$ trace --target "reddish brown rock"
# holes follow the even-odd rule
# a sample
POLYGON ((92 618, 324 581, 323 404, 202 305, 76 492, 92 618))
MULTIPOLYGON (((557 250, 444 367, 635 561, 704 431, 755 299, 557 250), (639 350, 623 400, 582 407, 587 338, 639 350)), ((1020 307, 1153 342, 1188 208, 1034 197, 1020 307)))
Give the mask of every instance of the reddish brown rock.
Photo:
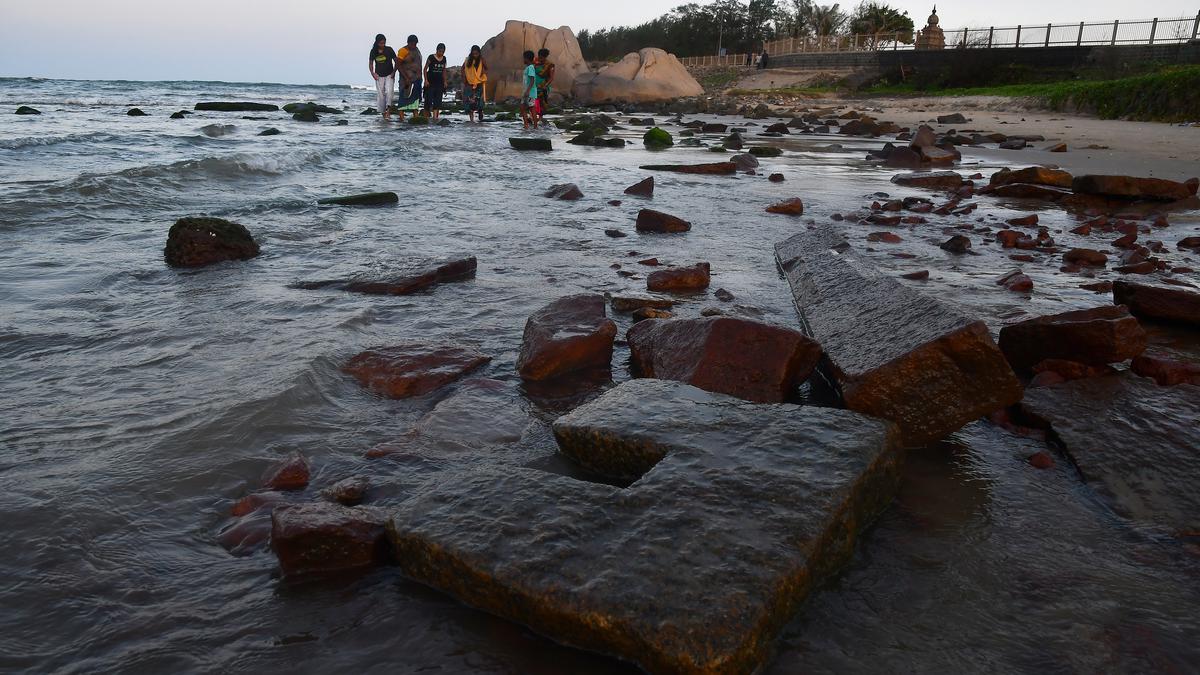
POLYGON ((780 183, 785 181, 784 175, 780 173, 774 173, 769 175, 768 180, 774 183, 780 183))
POLYGON ((1039 218, 1037 214, 1032 214, 1027 216, 1008 220, 1007 223, 1012 226, 1021 227, 1032 227, 1037 225, 1039 221, 1039 218))
POLYGON ((1200 363, 1183 361, 1159 356, 1141 355, 1132 360, 1131 368, 1133 372, 1141 376, 1153 379, 1161 386, 1175 386, 1183 384, 1200 385, 1200 363))
POLYGON ((1131 264, 1123 265, 1113 268, 1118 272, 1124 274, 1151 274, 1159 270, 1157 262, 1147 260, 1131 264))
POLYGON ((1189 249, 1195 251, 1200 251, 1200 236, 1191 236, 1193 237, 1188 237, 1181 240, 1177 243, 1177 248, 1182 249, 1189 249))
POLYGON ((650 209, 641 209, 638 214, 636 224, 637 231, 655 233, 676 233, 689 231, 691 227, 690 222, 663 212, 650 209))
POLYGON ((1046 359, 1058 359, 1096 365, 1121 362, 1139 355, 1146 347, 1146 333, 1125 306, 1103 306, 1090 309, 1045 316, 1006 326, 1000 330, 999 347, 1015 370, 1027 370, 1046 359))
POLYGON ((955 171, 941 171, 939 172, 916 172, 905 174, 899 174, 892 177, 891 181, 899 185, 936 190, 955 190, 963 185, 963 177, 955 171))
POLYGON ((1103 281, 1101 282, 1096 282, 1083 284, 1079 285, 1081 289, 1099 293, 1108 293, 1112 291, 1113 286, 1113 282, 1109 281, 1103 281))
POLYGON ((643 307, 633 311, 631 316, 634 322, 636 323, 652 319, 670 319, 674 316, 672 312, 665 310, 648 307, 643 307))
POLYGON ((737 165, 732 162, 721 162, 717 163, 712 163, 692 165, 647 165, 639 167, 643 170, 673 172, 678 173, 708 175, 730 175, 736 173, 737 169, 737 165))
POLYGON ((424 395, 451 383, 466 374, 488 363, 491 359, 475 350, 460 346, 419 343, 404 343, 393 346, 372 348, 357 355, 341 369, 356 378, 362 386, 377 394, 394 399, 400 399, 424 395))
POLYGON ((463 258, 420 262, 402 266, 394 271, 381 273, 373 271, 341 279, 299 282, 293 287, 308 290, 329 288, 372 295, 407 295, 428 289, 439 284, 469 279, 475 276, 477 268, 477 261, 475 256, 463 258))
POLYGON ((527 321, 517 365, 518 372, 523 379, 533 381, 549 380, 580 371, 610 368, 614 342, 617 329, 615 323, 606 317, 604 297, 598 295, 575 295, 558 299, 534 313, 527 321))
POLYGON ((1072 185, 1073 177, 1069 172, 1037 166, 1017 170, 1003 169, 993 174, 990 179, 990 185, 996 186, 1021 183, 1025 184, 1049 186, 1070 189, 1072 185))
POLYGON ((625 189, 624 193, 629 195, 645 197, 649 198, 653 196, 655 184, 653 176, 651 176, 625 189))
POLYGON ((642 377, 681 381, 711 392, 721 393, 756 402, 782 402, 811 374, 821 354, 820 346, 797 331, 745 319, 719 317, 697 319, 641 322, 629 330, 628 337, 631 350, 631 361, 635 374, 642 377))
POLYGON ((1034 184, 1015 183, 996 186, 988 190, 989 194, 999 197, 1026 199, 1036 199, 1048 201, 1059 201, 1071 195, 1071 191, 1061 188, 1034 184))
POLYGON ((672 292, 701 290, 707 288, 710 282, 710 265, 705 261, 689 267, 670 268, 653 272, 647 278, 647 289, 654 292, 668 291, 672 292))
POLYGON ((796 216, 803 215, 804 209, 803 201, 799 198, 792 198, 768 207, 766 210, 769 213, 796 216))
POLYGON ((1015 292, 1027 293, 1033 290, 1034 284, 1032 279, 1026 275, 1020 270, 1014 270, 997 280, 997 284, 1002 286, 1006 289, 1015 292))
POLYGON ((262 486, 265 490, 274 491, 288 491, 301 490, 307 487, 310 477, 310 467, 306 458, 300 452, 294 452, 285 459, 269 468, 262 477, 262 486))
POLYGON ((617 312, 631 312, 641 308, 651 308, 667 310, 672 308, 678 302, 674 299, 639 296, 613 296, 611 300, 612 309, 617 312))
POLYGON ((1099 251, 1082 248, 1077 248, 1067 251, 1063 256, 1063 260, 1069 264, 1098 267, 1104 267, 1107 263, 1107 255, 1099 251))
POLYGON ((565 184, 554 185, 542 195, 549 198, 567 201, 575 201, 583 198, 583 194, 576 184, 571 183, 565 184))
POLYGON ((167 264, 174 267, 198 267, 231 260, 247 260, 260 254, 260 248, 248 230, 242 225, 217 218, 191 217, 178 220, 170 229, 163 255, 167 264))
POLYGON ((1062 359, 1046 359, 1033 366, 1032 370, 1034 374, 1052 373, 1058 376, 1063 381, 1069 381, 1113 374, 1118 371, 1107 365, 1093 365, 1062 359))
POLYGON ((1024 233, 1013 230, 1002 230, 996 233, 997 241, 1001 243, 1002 247, 1006 249, 1016 248, 1023 240, 1032 242, 1024 233))
POLYGON ((899 243, 903 241, 900 236, 890 232, 883 231, 879 232, 873 232, 868 234, 867 241, 872 242, 895 243, 899 243))
POLYGON ((1142 178, 1127 176, 1103 175, 1085 175, 1074 178, 1072 188, 1077 193, 1132 199, 1146 199, 1164 201, 1173 201, 1185 199, 1194 193, 1185 183, 1156 178, 1142 178))
POLYGON ((315 502, 306 504, 277 507, 272 515, 271 545, 277 556, 284 579, 319 576, 363 570, 384 563, 388 556, 385 535, 386 515, 366 507, 351 507, 325 502, 315 502))
POLYGON ((1028 462, 1034 467, 1040 469, 1049 469, 1054 467, 1055 463, 1053 459, 1048 453, 1042 451, 1032 455, 1028 458, 1028 462))
POLYGON ((1200 293, 1197 289, 1121 279, 1114 282, 1113 289, 1114 302, 1128 306, 1130 311, 1139 317, 1200 325, 1200 293))
POLYGON ((247 495, 236 502, 230 511, 230 516, 239 517, 247 516, 267 507, 272 508, 276 505, 287 501, 287 495, 277 491, 269 491, 265 492, 257 492, 247 495))
POLYGON ((961 235, 955 235, 938 246, 948 252, 956 254, 964 254, 971 250, 972 246, 971 241, 968 237, 961 235))
POLYGON ((364 476, 355 476, 344 479, 321 491, 321 496, 327 500, 347 506, 354 506, 359 504, 365 499, 370 483, 369 479, 364 476))

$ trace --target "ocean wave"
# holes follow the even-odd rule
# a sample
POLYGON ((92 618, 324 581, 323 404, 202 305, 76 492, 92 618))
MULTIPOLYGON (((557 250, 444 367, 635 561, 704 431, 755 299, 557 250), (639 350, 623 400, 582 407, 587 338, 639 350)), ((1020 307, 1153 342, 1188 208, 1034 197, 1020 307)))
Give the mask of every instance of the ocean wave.
POLYGON ((66 143, 86 143, 109 142, 119 140, 119 136, 103 132, 71 134, 62 136, 41 136, 10 139, 0 139, 0 150, 19 150, 24 148, 39 147, 37 148, 66 143))

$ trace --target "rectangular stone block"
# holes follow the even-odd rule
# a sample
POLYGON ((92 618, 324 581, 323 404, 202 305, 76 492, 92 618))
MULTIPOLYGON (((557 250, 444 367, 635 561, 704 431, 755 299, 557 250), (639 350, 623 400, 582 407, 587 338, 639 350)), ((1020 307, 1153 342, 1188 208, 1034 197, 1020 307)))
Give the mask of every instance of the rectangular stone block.
POLYGON ((901 429, 906 445, 919 446, 938 440, 970 422, 1020 400, 1023 389, 984 324, 881 273, 857 255, 839 234, 828 228, 804 232, 776 245, 776 259, 791 288, 804 331, 820 343, 826 355, 820 370, 840 394, 849 409, 895 422, 901 429))

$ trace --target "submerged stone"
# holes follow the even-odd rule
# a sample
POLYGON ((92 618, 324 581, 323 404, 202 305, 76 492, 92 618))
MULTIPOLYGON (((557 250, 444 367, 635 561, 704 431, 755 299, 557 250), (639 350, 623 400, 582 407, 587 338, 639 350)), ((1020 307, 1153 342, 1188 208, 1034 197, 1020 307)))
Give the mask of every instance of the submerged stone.
POLYGON ((490 362, 491 358, 471 348, 452 345, 439 345, 413 342, 393 346, 372 348, 353 357, 342 369, 356 379, 364 388, 388 398, 401 399, 424 395, 447 385, 490 362))
POLYGON ((1200 325, 1200 289, 1145 282, 1137 282, 1120 279, 1113 283, 1113 292, 1114 302, 1127 305, 1132 313, 1143 318, 1200 325))
POLYGON ((246 228, 239 224, 217 218, 201 217, 189 217, 178 220, 169 230, 164 256, 168 265, 176 267, 198 267, 229 260, 247 260, 260 254, 260 248, 246 228))
POLYGON ((623 194, 646 197, 648 198, 653 196, 655 183, 653 177, 651 176, 625 189, 623 194))
POLYGON ((639 232, 662 233, 674 233, 687 232, 692 228, 690 222, 666 213, 651 209, 643 209, 638 212, 636 223, 636 228, 639 232))
POLYGON ((320 114, 340 114, 344 112, 339 109, 312 102, 301 102, 287 104, 283 106, 283 110, 288 113, 297 114, 295 113, 310 112, 320 114))
POLYGON ((788 281, 806 332, 823 346, 827 359, 822 367, 824 376, 841 395, 847 408, 897 422, 908 445, 921 445, 940 439, 967 423, 1021 400, 1021 385, 992 338, 985 324, 883 274, 853 253, 844 239, 830 228, 804 232, 776 245, 776 258, 788 281))
POLYGON ((955 190, 963 185, 964 180, 961 174, 951 171, 941 171, 939 172, 915 172, 893 176, 891 182, 903 186, 937 190, 955 190))
POLYGON ((299 282, 291 287, 306 290, 315 290, 329 288, 372 295, 409 295, 442 284, 474 278, 477 268, 477 259, 473 256, 463 258, 426 262, 419 262, 390 271, 369 271, 341 279, 299 282))
POLYGON ((999 347, 1014 369, 1027 370, 1047 359, 1060 359, 1093 365, 1101 365, 1121 362, 1137 356, 1145 350, 1147 342, 1146 333, 1125 306, 1108 305, 1094 308, 1038 317, 1003 327, 999 335, 999 347))
POLYGON ((1088 484, 1124 517, 1181 532, 1200 532, 1200 462, 1196 461, 1200 438, 1200 388, 1189 384, 1167 387, 1130 373, 1080 380, 1027 391, 1021 406, 1024 413, 1048 426, 1088 484))
POLYGON ((859 533, 888 505, 898 484, 898 442, 892 426, 848 411, 775 404, 753 404, 670 381, 642 379, 625 383, 556 422, 553 429, 563 452, 599 474, 637 481, 625 489, 517 467, 481 466, 430 482, 399 506, 387 528, 393 553, 404 574, 474 606, 530 627, 560 643, 617 656, 652 672, 750 673, 766 660, 776 635, 814 589, 849 560, 859 533))
POLYGON ((547 138, 531 137, 513 137, 509 139, 511 148, 520 151, 550 151, 553 149, 551 139, 547 138))
POLYGON ((677 267, 655 271, 647 276, 647 290, 655 292, 673 292, 702 290, 708 287, 710 282, 710 263, 702 262, 688 267, 677 267))
POLYGON ((718 163, 712 163, 689 165, 645 165, 638 168, 644 170, 706 175, 730 175, 736 173, 737 167, 733 162, 720 162, 718 163))
POLYGON ((617 329, 615 323, 606 317, 604 296, 583 294, 560 298, 534 313, 527 321, 517 364, 518 373, 524 380, 538 381, 554 379, 580 371, 611 368, 612 353, 617 329))
POLYGON ((551 186, 542 196, 554 199, 568 201, 575 201, 583 198, 585 196, 575 183, 568 183, 564 184, 559 184, 551 186))
POLYGON ((387 545, 385 535, 385 514, 368 507, 350 507, 330 502, 315 502, 307 504, 280 506, 272 513, 271 546, 278 558, 283 577, 287 579, 352 572, 382 564, 387 558, 387 545))
POLYGON ((19 106, 15 112, 16 115, 42 115, 41 111, 36 109, 29 106, 19 106))
POLYGON ((366 193, 354 195, 326 198, 318 200, 318 205, 359 206, 374 206, 395 204, 399 202, 399 198, 396 192, 385 191, 385 192, 366 193))
POLYGON ((238 112, 267 111, 279 111, 280 109, 277 105, 248 102, 201 102, 194 106, 194 110, 201 111, 238 112))

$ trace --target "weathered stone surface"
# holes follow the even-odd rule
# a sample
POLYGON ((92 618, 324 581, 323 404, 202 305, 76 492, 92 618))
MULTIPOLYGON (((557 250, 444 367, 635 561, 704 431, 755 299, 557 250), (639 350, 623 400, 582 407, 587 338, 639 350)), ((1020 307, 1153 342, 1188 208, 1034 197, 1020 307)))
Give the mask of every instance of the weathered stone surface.
POLYGON ((710 175, 730 175, 736 173, 737 167, 733 162, 720 162, 718 163, 712 163, 689 165, 644 165, 639 168, 643 170, 671 172, 691 174, 710 175))
POLYGON ((636 228, 639 232, 662 233, 674 233, 687 232, 692 228, 690 222, 666 213, 651 209, 643 209, 638 212, 636 223, 636 228))
POLYGON ((1185 183, 1156 178, 1142 178, 1127 176, 1103 175, 1086 175, 1076 177, 1071 185, 1075 192, 1080 193, 1132 199, 1146 199, 1166 201, 1183 200, 1193 193, 1185 183))
POLYGON ((617 329, 615 323, 606 317, 605 302, 603 296, 583 294, 560 298, 534 313, 527 321, 517 365, 518 372, 524 380, 539 381, 552 379, 583 370, 610 368, 614 342, 617 329))
POLYGON ((442 400, 416 424, 416 432, 423 441, 432 440, 446 442, 461 448, 478 448, 510 444, 519 441, 528 422, 528 415, 521 410, 519 395, 511 385, 492 379, 473 379, 462 383, 454 394, 442 400))
POLYGON ((658 292, 673 292, 702 290, 708 287, 710 282, 710 265, 706 261, 691 266, 671 268, 653 272, 647 276, 647 287, 649 291, 658 292))
POLYGON ((732 156, 730 162, 735 165, 738 171, 748 172, 753 170, 760 166, 760 162, 755 155, 747 153, 743 153, 732 156))
POLYGON ((796 216, 803 215, 804 209, 803 201, 799 198, 793 198, 769 206, 766 210, 769 213, 796 216))
POLYGON ((523 90, 522 73, 524 68, 522 55, 525 50, 537 51, 543 47, 551 51, 551 60, 556 64, 555 81, 552 88, 552 97, 570 94, 577 78, 590 77, 590 70, 582 54, 580 45, 571 29, 565 26, 551 29, 524 21, 508 20, 501 33, 487 40, 482 47, 482 56, 489 68, 489 76, 485 87, 488 101, 502 101, 508 98, 520 98, 523 90))
POLYGON ((364 476, 353 476, 342 480, 321 491, 321 496, 327 500, 347 506, 354 506, 360 504, 365 498, 370 485, 369 479, 364 476))
POLYGON ((750 148, 748 152, 754 157, 767 158, 772 158, 781 156, 783 154, 783 150, 779 148, 768 146, 755 146, 750 148))
POLYGON ((637 376, 685 382, 702 389, 757 402, 782 402, 812 373, 821 355, 821 347, 799 331, 745 319, 718 317, 697 319, 644 321, 634 326, 628 333, 633 370, 637 376))
POLYGON ((968 120, 960 113, 953 113, 953 114, 938 116, 937 119, 939 124, 965 124, 968 120))
POLYGON ((630 312, 641 308, 670 309, 678 302, 674 299, 643 296, 614 296, 611 300, 611 305, 613 310, 619 312, 630 312))
POLYGON ((285 112, 293 114, 305 112, 310 112, 318 114, 342 114, 344 111, 340 109, 309 101, 310 102, 296 102, 287 104, 281 107, 285 112))
POLYGON ((1200 290, 1177 286, 1120 279, 1113 283, 1113 295, 1115 303, 1127 305, 1131 313, 1140 317, 1161 320, 1200 325, 1200 290))
POLYGON ((1176 531, 1195 532, 1200 529, 1200 462, 1196 462, 1200 439, 1200 387, 1187 384, 1163 388, 1151 380, 1128 373, 1075 381, 1028 391, 1021 405, 1024 413, 1048 426, 1089 485, 1122 516, 1176 531))
POLYGON ((554 185, 542 195, 549 198, 567 201, 575 201, 583 198, 583 194, 576 184, 571 183, 554 185))
POLYGON ((246 228, 239 224, 217 218, 199 217, 191 217, 178 220, 169 230, 164 256, 167 264, 176 267, 198 267, 229 260, 245 260, 259 255, 260 248, 246 228))
POLYGON ((939 439, 969 422, 1021 399, 1021 386, 990 335, 986 325, 884 275, 856 255, 836 231, 824 228, 801 233, 776 246, 776 258, 791 286, 805 332, 822 345, 827 358, 821 368, 827 380, 839 390, 848 408, 898 423, 908 445, 919 445, 939 439))
POLYGON ((534 137, 510 137, 509 141, 512 148, 519 151, 552 151, 552 142, 550 138, 534 137))
POLYGON ((381 192, 326 198, 318 200, 318 205, 359 206, 374 206, 395 204, 399 202, 399 198, 396 192, 385 191, 381 192))
POLYGON ((995 186, 1012 184, 1017 183, 1050 186, 1071 189, 1073 176, 1066 171, 1035 166, 1016 170, 1003 169, 993 174, 990 179, 990 185, 995 186))
POLYGON ((954 235, 938 246, 949 253, 958 254, 964 254, 970 251, 972 247, 971 239, 963 235, 954 235))
POLYGON ((953 190, 961 187, 964 181, 963 177, 956 172, 948 171, 938 172, 915 172, 893 176, 891 182, 904 186, 938 190, 953 190))
POLYGON ((1182 384, 1188 384, 1200 386, 1200 363, 1144 354, 1133 359, 1131 363, 1131 370, 1138 375, 1152 379, 1162 386, 1174 386, 1182 384))
POLYGON ((353 357, 341 370, 356 378, 362 386, 380 395, 395 399, 400 399, 424 395, 451 383, 470 372, 490 362, 491 358, 473 349, 451 345, 441 345, 411 342, 393 346, 372 348, 353 357))
POLYGON ((572 92, 581 103, 592 104, 607 102, 625 102, 642 103, 664 101, 703 94, 703 88, 674 55, 657 48, 646 48, 627 54, 621 61, 607 66, 595 73, 582 75, 575 81, 572 92))
POLYGON ((1104 267, 1107 263, 1107 254, 1092 249, 1080 248, 1076 248, 1070 250, 1063 254, 1063 260, 1067 263, 1087 266, 1104 267))
POLYGON ((292 287, 307 290, 313 290, 329 288, 372 295, 409 295, 441 284, 474 278, 477 268, 477 259, 473 256, 439 261, 420 261, 396 268, 390 271, 368 270, 341 279, 299 282, 292 287))
POLYGON ((293 452, 288 457, 269 468, 264 474, 262 480, 262 488, 269 491, 287 491, 302 490, 308 485, 310 478, 310 466, 306 458, 300 452, 293 452))
POLYGON ((617 656, 652 672, 750 673, 767 659, 773 638, 814 588, 849 559, 859 532, 888 504, 898 484, 898 450, 893 426, 848 411, 775 404, 751 404, 670 381, 642 379, 626 382, 554 424, 561 450, 601 474, 639 479, 625 490, 516 467, 479 467, 431 482, 398 508, 387 530, 402 573, 472 605, 528 626, 561 643, 617 656))
POLYGON ((654 190, 654 178, 651 176, 625 189, 623 194, 646 197, 652 197, 654 190))
POLYGON ((291 579, 357 571, 383 563, 387 559, 388 549, 385 534, 386 517, 382 512, 366 507, 350 507, 328 502, 314 502, 306 504, 279 506, 272 513, 271 545, 278 558, 283 576, 291 579))
POLYGON ((1025 199, 1036 199, 1048 201, 1058 201, 1070 197, 1072 193, 1068 190, 1051 186, 1023 183, 1011 183, 999 185, 989 189, 989 194, 999 197, 1025 199))
POLYGON ((999 347, 1014 369, 1027 370, 1045 359, 1062 359, 1086 364, 1099 365, 1122 362, 1137 356, 1145 350, 1147 342, 1146 333, 1125 306, 1110 305, 1039 317, 1003 327, 999 335, 999 347))
POLYGON ((266 104, 250 102, 203 102, 195 104, 194 109, 198 111, 241 112, 256 112, 260 111, 267 112, 280 110, 279 106, 272 104, 266 104))

